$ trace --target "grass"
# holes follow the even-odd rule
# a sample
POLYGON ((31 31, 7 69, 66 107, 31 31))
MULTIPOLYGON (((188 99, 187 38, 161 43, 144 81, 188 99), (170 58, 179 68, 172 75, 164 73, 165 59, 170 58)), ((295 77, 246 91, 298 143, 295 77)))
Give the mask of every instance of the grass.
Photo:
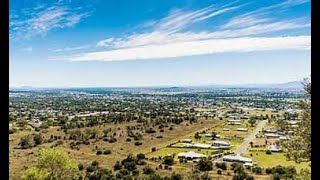
POLYGON ((302 168, 308 168, 310 171, 310 166, 305 162, 301 163, 297 163, 293 161, 287 161, 286 158, 283 153, 273 153, 270 155, 269 155, 264 152, 258 152, 257 151, 258 155, 256 155, 256 152, 251 152, 247 151, 245 155, 248 157, 252 158, 255 161, 257 161, 259 166, 264 168, 273 167, 279 165, 284 166, 288 166, 293 165, 299 173, 302 168), (254 154, 252 155, 254 156, 250 157, 250 153, 254 154))

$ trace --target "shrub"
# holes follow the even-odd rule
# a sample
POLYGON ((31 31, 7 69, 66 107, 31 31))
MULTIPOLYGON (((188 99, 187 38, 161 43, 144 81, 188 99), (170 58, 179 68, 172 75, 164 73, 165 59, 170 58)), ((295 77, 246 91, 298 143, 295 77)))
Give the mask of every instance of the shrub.
POLYGON ((271 174, 272 172, 272 168, 266 168, 265 170, 266 174, 271 174))
POLYGON ((78 167, 79 171, 82 171, 84 168, 83 164, 78 164, 78 167))
POLYGON ((267 149, 266 154, 272 154, 272 153, 269 149, 268 151, 267 149))
POLYGON ((212 170, 213 167, 211 166, 213 166, 212 161, 211 161, 207 158, 202 158, 197 164, 197 169, 199 169, 201 171, 208 171, 212 170))
POLYGON ((131 138, 127 138, 126 140, 127 142, 131 142, 131 138))
POLYGON ((177 173, 173 172, 171 176, 171 180, 182 180, 182 175, 177 173))
POLYGON ((150 128, 146 130, 146 133, 155 133, 156 131, 154 129, 150 128))
POLYGON ((135 176, 139 176, 139 172, 140 174, 139 170, 136 169, 132 171, 132 175, 135 176))
POLYGON ((146 174, 153 174, 155 172, 154 169, 150 168, 152 167, 147 166, 143 168, 143 173, 146 174))
POLYGON ((106 150, 102 153, 106 155, 111 154, 111 150, 106 150))
POLYGON ((137 141, 133 144, 136 146, 138 146, 142 145, 142 142, 141 141, 137 141))
POLYGON ((154 152, 156 151, 156 148, 154 147, 152 147, 151 151, 154 152))
POLYGON ((101 149, 100 151, 99 149, 96 153, 96 155, 101 155, 102 153, 101 149))
POLYGON ((169 156, 165 156, 163 160, 163 164, 168 165, 170 166, 174 164, 174 158, 169 156))
POLYGON ((116 164, 115 164, 113 169, 116 171, 121 169, 122 167, 122 166, 119 160, 118 162, 117 160, 116 164))
POLYGON ((253 172, 257 174, 262 174, 262 168, 258 166, 252 168, 252 172, 253 172))
POLYGON ((137 158, 138 160, 142 160, 145 159, 145 155, 143 153, 139 153, 138 155, 137 153, 137 158))
POLYGON ((225 162, 220 162, 222 163, 216 163, 216 167, 222 169, 223 170, 227 170, 227 166, 225 162))
POLYGON ((86 170, 88 173, 93 172, 95 168, 94 167, 90 165, 90 166, 87 167, 86 170))
POLYGON ((222 174, 222 170, 220 169, 218 169, 217 172, 217 174, 221 175, 222 174))
POLYGON ((93 166, 98 166, 99 164, 99 162, 95 160, 90 164, 93 166))

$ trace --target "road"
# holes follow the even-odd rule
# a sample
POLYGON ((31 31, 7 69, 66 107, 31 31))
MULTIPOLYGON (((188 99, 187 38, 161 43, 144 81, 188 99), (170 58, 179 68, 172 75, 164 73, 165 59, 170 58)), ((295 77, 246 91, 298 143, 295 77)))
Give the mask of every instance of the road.
POLYGON ((258 133, 258 132, 262 130, 262 129, 266 124, 269 121, 267 120, 263 120, 261 121, 260 121, 256 128, 245 140, 238 148, 235 152, 235 154, 241 154, 245 153, 247 149, 250 144, 251 141, 255 139, 255 137, 258 133))

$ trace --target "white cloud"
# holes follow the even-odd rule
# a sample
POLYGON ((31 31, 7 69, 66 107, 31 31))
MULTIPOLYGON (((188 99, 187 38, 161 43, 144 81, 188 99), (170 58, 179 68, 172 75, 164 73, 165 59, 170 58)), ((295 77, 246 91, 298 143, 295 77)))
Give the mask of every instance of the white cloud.
POLYGON ((54 29, 60 29, 68 27, 72 27, 78 23, 84 18, 88 16, 88 13, 82 13, 74 11, 67 7, 61 6, 52 6, 47 8, 46 8, 37 12, 31 11, 33 12, 25 11, 29 13, 20 17, 25 19, 11 19, 9 25, 11 33, 12 33, 19 39, 23 38, 24 39, 28 39, 38 35, 43 36, 47 34, 50 31, 54 29))
POLYGON ((92 47, 92 45, 82 45, 84 46, 69 47, 62 48, 51 50, 54 52, 59 52, 68 51, 72 51, 86 49, 92 47))
POLYGON ((20 50, 26 52, 30 52, 34 49, 31 47, 27 47, 20 50))
POLYGON ((128 36, 118 37, 111 37, 97 42, 96 47, 105 47, 109 51, 92 52, 80 54, 63 58, 72 61, 114 61, 144 59, 151 59, 177 57, 229 52, 240 52, 270 50, 295 49, 306 49, 310 48, 310 36, 276 37, 263 37, 269 33, 306 28, 310 28, 310 22, 306 22, 306 19, 289 19, 278 21, 265 16, 267 11, 276 7, 292 6, 304 2, 301 0, 290 0, 283 3, 273 5, 249 12, 232 18, 224 24, 217 26, 210 30, 194 31, 187 30, 187 28, 194 24, 237 9, 243 6, 232 6, 226 5, 218 9, 213 6, 206 7, 198 10, 190 11, 185 11, 177 9, 173 10, 165 17, 157 21, 152 20, 151 26, 145 23, 141 25, 146 28, 150 28, 149 31, 145 31, 128 36))
POLYGON ((81 54, 65 58, 70 61, 113 61, 134 60, 153 59, 168 58, 188 56, 232 52, 248 52, 255 51, 278 50, 289 50, 287 49, 301 50, 310 49, 311 36, 297 36, 295 37, 265 37, 253 38, 249 37, 229 39, 215 39, 196 41, 185 42, 164 44, 165 45, 152 45, 132 48, 118 49, 108 51, 104 51, 81 54))

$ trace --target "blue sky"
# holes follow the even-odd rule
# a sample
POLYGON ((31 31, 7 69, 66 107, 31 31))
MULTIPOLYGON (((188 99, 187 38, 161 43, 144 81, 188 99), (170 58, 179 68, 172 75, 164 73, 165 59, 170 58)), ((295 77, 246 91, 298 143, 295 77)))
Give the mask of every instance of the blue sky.
POLYGON ((311 68, 310 41, 310 0, 281 0, 246 1, 204 0, 200 1, 192 0, 162 1, 148 0, 144 1, 122 0, 88 0, 84 1, 64 0, 50 0, 46 1, 32 0, 10 0, 10 21, 9 25, 10 47, 10 86, 37 86, 41 87, 90 86, 137 86, 170 85, 238 84, 257 83, 278 83, 299 80, 310 75, 311 68))

